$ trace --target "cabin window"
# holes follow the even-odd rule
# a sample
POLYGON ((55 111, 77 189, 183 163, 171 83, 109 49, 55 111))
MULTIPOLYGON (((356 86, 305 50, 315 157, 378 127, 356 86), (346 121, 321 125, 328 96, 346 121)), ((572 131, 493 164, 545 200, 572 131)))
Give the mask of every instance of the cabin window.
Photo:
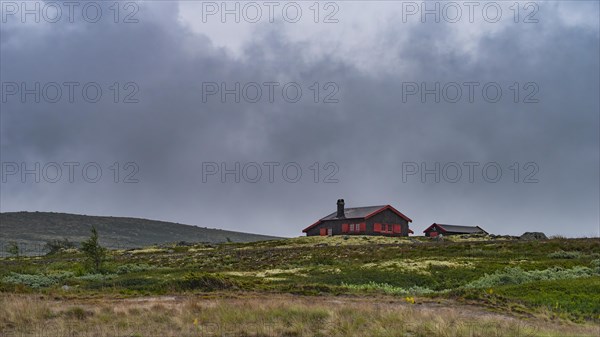
POLYGON ((357 223, 353 223, 355 224, 350 224, 350 228, 349 232, 351 233, 355 233, 366 232, 367 230, 366 224, 363 223, 361 229, 361 224, 357 223))
POLYGON ((357 233, 361 232, 360 224, 350 224, 349 227, 349 232, 352 233, 357 233))
POLYGON ((386 234, 401 234, 401 226, 397 224, 376 224, 375 230, 376 232, 380 232, 386 234))

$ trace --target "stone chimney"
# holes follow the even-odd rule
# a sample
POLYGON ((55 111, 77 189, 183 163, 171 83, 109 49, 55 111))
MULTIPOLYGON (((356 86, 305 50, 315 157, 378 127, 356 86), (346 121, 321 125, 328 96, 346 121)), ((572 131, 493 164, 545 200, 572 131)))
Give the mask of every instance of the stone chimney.
POLYGON ((337 218, 344 218, 345 216, 344 212, 344 208, 345 202, 344 204, 344 199, 338 199, 337 202, 337 218))

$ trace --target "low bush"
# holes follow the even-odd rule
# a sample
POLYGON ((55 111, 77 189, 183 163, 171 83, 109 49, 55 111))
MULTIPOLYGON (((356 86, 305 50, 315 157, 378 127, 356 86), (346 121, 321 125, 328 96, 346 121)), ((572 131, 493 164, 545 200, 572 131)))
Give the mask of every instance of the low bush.
POLYGON ((3 283, 24 285, 35 289, 39 288, 43 288, 52 286, 58 283, 63 280, 74 276, 74 274, 70 272, 63 272, 59 273, 56 273, 44 275, 45 274, 26 274, 12 273, 2 279, 3 283))
POLYGON ((324 284, 302 284, 300 285, 289 285, 289 287, 284 289, 285 291, 293 294, 309 296, 316 296, 324 294, 332 294, 336 295, 340 294, 338 286, 336 287, 324 284))
POLYGON ((208 292, 213 291, 237 288, 237 282, 219 274, 203 273, 189 273, 182 278, 173 282, 176 287, 181 290, 199 290, 208 292))
POLYGON ((600 275, 598 271, 587 267, 577 266, 570 269, 566 269, 561 267, 556 267, 540 270, 525 271, 518 267, 508 267, 502 270, 497 271, 492 274, 488 274, 466 285, 465 288, 486 288, 503 285, 516 285, 530 282, 548 280, 576 279, 579 278, 600 275))
POLYGON ((89 281, 94 282, 100 282, 112 279, 116 277, 116 275, 112 274, 89 274, 77 277, 75 277, 79 280, 89 281))
POLYGON ((115 283, 120 287, 131 290, 152 290, 157 289, 160 284, 158 280, 150 278, 131 277, 131 278, 120 279, 115 283))
POLYGON ((76 248, 76 243, 72 242, 65 238, 66 239, 58 240, 59 239, 49 241, 46 243, 45 248, 48 252, 47 255, 52 255, 68 249, 76 248))
POLYGON ((434 291, 428 288, 419 286, 413 286, 407 289, 390 285, 391 284, 383 283, 370 282, 365 284, 352 284, 342 283, 342 286, 347 288, 351 290, 360 291, 375 291, 393 295, 421 295, 433 293, 434 291))
POLYGON ((548 254, 548 257, 554 259, 576 259, 580 258, 582 254, 580 252, 576 251, 566 251, 561 250, 548 254))
POLYGON ((156 267, 148 265, 148 264, 143 263, 141 264, 129 264, 121 265, 117 267, 116 272, 118 274, 123 274, 139 272, 155 269, 156 267))
POLYGON ((561 280, 543 281, 520 285, 513 285, 495 288, 495 294, 503 297, 512 299, 526 304, 530 307, 541 307, 550 312, 566 314, 571 320, 580 321, 592 319, 596 321, 600 321, 600 284, 600 278, 596 277, 591 277, 572 280, 561 280))
POLYGON ((57 280, 53 278, 44 275, 40 275, 22 274, 12 273, 12 274, 3 278, 2 281, 3 283, 16 284, 20 284, 25 285, 32 288, 42 288, 51 286, 57 284, 57 280))

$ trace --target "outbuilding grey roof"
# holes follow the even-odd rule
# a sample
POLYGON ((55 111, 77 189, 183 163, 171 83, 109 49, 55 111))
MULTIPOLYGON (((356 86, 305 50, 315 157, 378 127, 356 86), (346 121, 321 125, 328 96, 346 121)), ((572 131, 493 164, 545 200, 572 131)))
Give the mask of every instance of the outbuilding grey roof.
POLYGON ((477 226, 464 226, 458 225, 438 224, 434 224, 449 232, 468 233, 480 233, 485 232, 483 229, 477 226))

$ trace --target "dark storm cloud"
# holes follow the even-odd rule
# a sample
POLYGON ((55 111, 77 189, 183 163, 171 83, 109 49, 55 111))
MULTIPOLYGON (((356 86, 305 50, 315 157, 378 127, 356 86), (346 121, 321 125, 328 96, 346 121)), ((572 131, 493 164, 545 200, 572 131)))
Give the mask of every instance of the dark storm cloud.
POLYGON ((555 8, 549 6, 543 21, 532 26, 510 25, 477 41, 476 53, 465 52, 461 46, 441 47, 457 33, 450 24, 399 25, 392 18, 374 33, 375 43, 385 48, 387 59, 398 59, 397 63, 372 59, 373 68, 381 61, 389 71, 367 71, 352 60, 352 55, 339 55, 327 49, 309 57, 308 42, 293 42, 285 33, 284 24, 257 25, 240 58, 233 56, 207 36, 191 30, 179 21, 176 3, 143 4, 139 24, 59 24, 26 29, 17 23, 2 24, 2 82, 98 82, 104 90, 102 102, 21 103, 14 100, 2 104, 1 127, 2 162, 98 162, 105 176, 98 182, 22 183, 12 175, 2 184, 1 211, 46 210, 91 214, 138 216, 244 231, 293 236, 317 218, 332 211, 336 198, 343 197, 349 206, 391 203, 412 218, 417 233, 433 222, 480 224, 491 232, 516 234, 534 230, 571 235, 598 235, 599 178, 598 32, 585 27, 560 25, 555 8), (215 95, 202 102, 202 82, 261 83, 269 81, 298 82, 304 90, 300 103, 287 103, 280 98, 274 103, 221 102, 215 95), (421 102, 417 95, 402 102, 403 83, 498 82, 503 88, 503 101, 489 104, 478 93, 474 103, 421 102), (202 163, 261 163, 279 161, 274 182, 269 184, 265 165, 261 181, 234 183, 231 175, 225 184, 215 174, 202 183, 202 163), (405 162, 433 165, 455 162, 464 168, 459 183, 434 182, 431 174, 423 184, 419 174, 402 179, 402 169, 405 162), (131 81, 139 85, 138 104, 113 103, 109 85, 131 81), (134 162, 139 166, 138 184, 114 183, 110 164, 134 162), (539 104, 512 103, 510 84, 537 83, 539 104), (313 103, 309 85, 333 82, 339 87, 338 103, 313 103), (488 162, 498 162, 504 174, 497 184, 481 178, 481 167, 488 162), (303 177, 297 184, 285 181, 281 175, 281 166, 293 162, 301 165, 303 177), (523 183, 528 162, 536 163, 538 183, 523 183), (473 184, 469 182, 464 162, 480 162, 473 184), (321 181, 314 184, 311 166, 318 161, 321 181), (510 166, 519 162, 520 182, 515 184, 510 166), (336 183, 321 182, 337 166, 336 183))

